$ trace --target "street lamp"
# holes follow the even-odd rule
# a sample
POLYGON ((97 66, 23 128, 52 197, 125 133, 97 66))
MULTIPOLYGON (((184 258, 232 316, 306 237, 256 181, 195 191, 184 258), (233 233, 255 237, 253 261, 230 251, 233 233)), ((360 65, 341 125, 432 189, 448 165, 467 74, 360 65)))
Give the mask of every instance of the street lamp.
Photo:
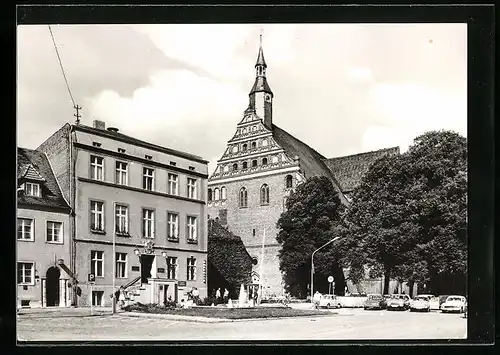
POLYGON ((315 253, 329 244, 339 239, 341 237, 336 237, 334 238, 317 249, 313 251, 311 258, 311 303, 313 303, 313 285, 314 267, 314 260, 313 260, 315 253))

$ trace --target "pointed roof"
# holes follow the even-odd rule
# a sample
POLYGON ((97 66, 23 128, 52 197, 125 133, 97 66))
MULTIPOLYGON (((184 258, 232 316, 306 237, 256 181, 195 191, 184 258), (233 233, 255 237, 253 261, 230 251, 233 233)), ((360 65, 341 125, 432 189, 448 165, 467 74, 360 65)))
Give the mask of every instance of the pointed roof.
POLYGON ((17 171, 18 183, 28 180, 34 180, 39 182, 42 194, 41 197, 28 196, 24 194, 18 194, 17 199, 18 204, 42 207, 63 208, 69 211, 70 208, 63 195, 47 157, 43 152, 24 148, 18 148, 17 153, 17 171))

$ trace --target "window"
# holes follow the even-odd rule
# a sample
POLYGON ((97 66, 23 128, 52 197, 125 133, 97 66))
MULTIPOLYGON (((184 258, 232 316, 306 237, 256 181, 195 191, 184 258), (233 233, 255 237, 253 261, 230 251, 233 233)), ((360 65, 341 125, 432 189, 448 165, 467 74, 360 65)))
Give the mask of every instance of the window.
POLYGON ((224 185, 221 189, 221 198, 222 200, 226 200, 227 196, 227 193, 226 188, 224 185))
POLYGON ((187 219, 187 237, 188 241, 195 242, 197 241, 197 218, 193 216, 188 216, 187 219))
POLYGON ((118 234, 128 234, 128 207, 124 205, 116 204, 115 207, 115 233, 118 234))
POLYGON ((150 191, 153 191, 154 183, 154 169, 144 167, 143 170, 143 188, 150 191))
POLYGON ((212 189, 208 189, 208 201, 212 201, 212 189))
POLYGON ((128 164, 124 162, 121 162, 117 161, 116 164, 116 178, 115 180, 117 184, 122 185, 127 185, 128 183, 128 164))
POLYGON ((154 238, 154 210, 148 209, 143 209, 142 216, 143 221, 142 226, 142 233, 144 238, 154 238))
POLYGON ((63 232, 62 223, 60 222, 47 221, 46 237, 46 241, 48 242, 59 243, 63 243, 63 232))
POLYGON ((40 185, 37 183, 26 182, 25 185, 25 194, 29 196, 40 197, 40 185))
POLYGON ((34 223, 33 219, 22 218, 18 218, 18 224, 17 239, 20 240, 29 240, 33 241, 34 239, 34 232, 33 223, 34 223))
POLYGON ((172 195, 178 195, 178 175, 169 173, 168 176, 168 193, 172 195))
POLYGON ((220 199, 220 192, 219 188, 215 188, 214 191, 214 200, 217 201, 220 199))
POLYGON ((233 166, 233 171, 236 171, 238 168, 238 164, 237 163, 233 164, 232 168, 233 166))
POLYGON ((247 143, 243 144, 242 149, 242 151, 246 151, 247 149, 247 144, 245 144, 247 143))
POLYGON ((268 205, 269 203, 269 188, 267 184, 263 184, 260 191, 260 204, 263 205, 268 205))
POLYGON ((170 279, 176 279, 177 277, 177 257, 167 257, 167 278, 170 279))
POLYGON ((252 167, 257 167, 257 160, 255 159, 253 160, 252 161, 252 167))
POLYGON ((116 256, 116 275, 114 275, 118 278, 126 278, 127 276, 127 254, 125 253, 118 253, 117 251, 116 256))
POLYGON ((256 148, 256 142, 252 142, 251 144, 251 148, 254 149, 256 148))
POLYGON ((179 224, 179 218, 178 214, 169 212, 168 214, 167 212, 167 226, 168 230, 167 231, 167 235, 168 239, 178 239, 179 235, 178 233, 179 229, 178 230, 179 224))
POLYGON ((30 285, 34 284, 34 263, 30 262, 18 262, 17 265, 17 283, 23 285, 30 285))
POLYGON ((91 201, 91 230, 96 231, 104 231, 104 225, 103 221, 104 217, 104 206, 103 202, 95 201, 91 201))
POLYGON ((104 276, 103 269, 103 256, 104 252, 102 251, 96 251, 92 250, 91 253, 91 273, 96 277, 102 277, 104 276))
POLYGON ((293 179, 291 175, 287 175, 285 181, 286 179, 286 188, 292 188, 293 186, 293 179))
POLYGON ((243 187, 240 189, 239 196, 239 207, 242 208, 248 207, 247 206, 247 191, 245 187, 243 187))
POLYGON ((187 280, 190 281, 195 281, 196 279, 196 259, 193 257, 191 257, 187 259, 187 280))
POLYGON ((196 179, 190 178, 188 178, 187 181, 187 197, 190 198, 194 199, 197 197, 196 188, 196 179))
POLYGON ((268 163, 268 159, 266 158, 262 158, 262 165, 267 165, 268 163))
POLYGON ((104 159, 101 157, 95 156, 91 156, 91 178, 95 180, 104 180, 103 172, 104 170, 104 159))
POLYGON ((242 169, 247 169, 248 165, 248 164, 246 161, 242 163, 242 169))

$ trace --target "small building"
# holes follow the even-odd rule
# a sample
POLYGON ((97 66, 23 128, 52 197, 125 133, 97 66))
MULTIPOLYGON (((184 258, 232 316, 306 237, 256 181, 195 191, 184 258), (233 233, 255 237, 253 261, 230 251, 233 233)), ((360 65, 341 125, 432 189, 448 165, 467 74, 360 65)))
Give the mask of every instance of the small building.
POLYGON ((44 153, 34 150, 18 148, 17 153, 17 241, 16 250, 17 272, 17 307, 66 307, 71 305, 71 276, 59 267, 58 260, 69 260, 71 244, 69 224, 70 207, 62 193, 48 159, 44 153))
POLYGON ((116 128, 106 126, 105 122, 95 120, 92 126, 80 124, 66 124, 43 143, 38 149, 46 153, 51 163, 64 195, 74 209, 75 215, 71 220, 74 248, 69 266, 78 281, 79 291, 74 301, 78 305, 108 306, 112 304, 112 294, 122 286, 131 300, 143 303, 162 303, 169 299, 176 300, 183 298, 194 287, 198 288, 201 298, 206 296, 207 223, 206 198, 208 170, 207 161, 198 156, 149 143, 122 133, 116 128))

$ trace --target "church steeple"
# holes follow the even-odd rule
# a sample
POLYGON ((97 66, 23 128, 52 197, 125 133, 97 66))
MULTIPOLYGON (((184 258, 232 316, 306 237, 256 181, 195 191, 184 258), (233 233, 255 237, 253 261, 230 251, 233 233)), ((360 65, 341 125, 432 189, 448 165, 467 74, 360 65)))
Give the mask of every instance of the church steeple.
POLYGON ((259 118, 263 119, 265 125, 270 129, 272 129, 272 106, 273 94, 267 82, 266 73, 267 65, 265 61, 262 45, 262 35, 260 35, 260 43, 257 60, 255 65, 256 77, 254 84, 249 95, 249 108, 254 109, 259 118))

